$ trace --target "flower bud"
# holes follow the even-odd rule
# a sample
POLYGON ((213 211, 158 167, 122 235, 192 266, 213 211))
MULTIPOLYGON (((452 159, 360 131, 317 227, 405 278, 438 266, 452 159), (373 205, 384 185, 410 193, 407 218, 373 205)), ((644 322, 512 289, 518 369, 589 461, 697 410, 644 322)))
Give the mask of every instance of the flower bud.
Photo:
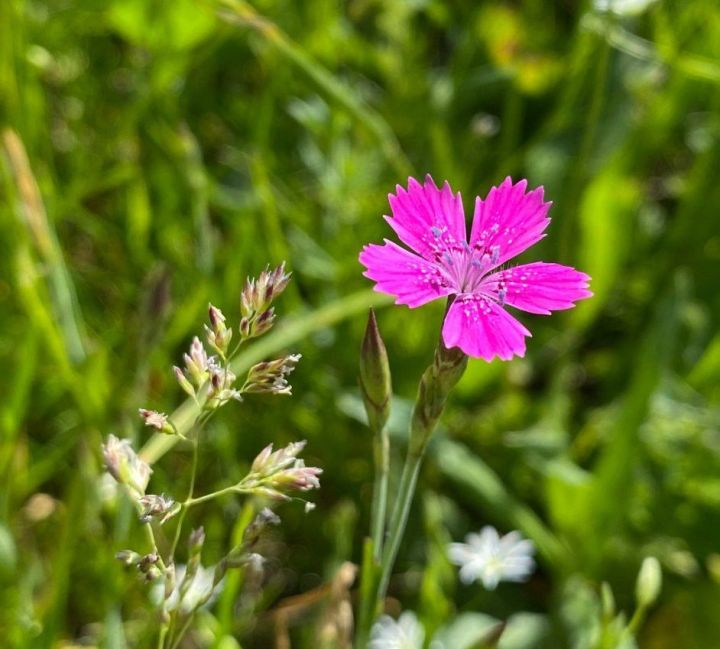
POLYGON ((170 423, 166 414, 155 411, 140 408, 139 413, 147 426, 153 428, 159 432, 167 434, 175 434, 176 431, 170 423))
POLYGON ((315 467, 306 467, 303 460, 297 457, 304 447, 306 442, 302 441, 289 444, 283 448, 273 452, 271 444, 264 448, 253 462, 250 473, 237 485, 239 490, 278 500, 289 500, 288 491, 306 491, 319 488, 320 484, 318 476, 322 474, 322 469, 315 467))
POLYGON ((644 559, 639 572, 636 583, 636 599, 638 607, 642 608, 646 608, 652 605, 656 600, 660 593, 662 585, 662 570, 659 562, 655 557, 649 556, 644 559))
POLYGON ((281 294, 287 286, 291 277, 291 273, 285 273, 285 262, 282 262, 273 272, 271 278, 271 286, 273 287, 272 296, 273 299, 281 294))
POLYGON ((265 447, 258 455, 253 462, 251 469, 251 473, 263 476, 269 476, 294 464, 300 452, 304 449, 306 442, 304 441, 293 442, 282 448, 274 452, 272 443, 265 447))
POLYGON ((142 557, 137 553, 131 550, 122 550, 116 553, 115 558, 126 566, 138 564, 142 557))
POLYGON ((161 577, 162 573, 158 567, 154 565, 148 567, 146 571, 144 571, 146 581, 149 582, 155 581, 161 577))
POLYGON ((236 379, 236 375, 228 369, 211 364, 209 371, 210 383, 204 408, 208 410, 214 410, 224 405, 229 401, 233 399, 238 401, 242 400, 241 392, 232 387, 236 379))
POLYGON ((142 495, 149 481, 152 470, 134 451, 131 446, 129 440, 121 440, 111 434, 107 441, 102 447, 103 456, 107 470, 115 479, 119 483, 127 486, 142 495))
POLYGON ((242 549, 246 550, 252 547, 258 540, 266 528, 270 525, 280 525, 281 519, 273 511, 266 507, 259 512, 245 530, 243 536, 242 549))
POLYGON ((248 318, 252 315, 254 308, 255 280, 251 278, 247 278, 243 289, 241 293, 241 314, 244 318, 248 318))
POLYGON ((376 431, 382 430, 390 414, 390 401, 392 393, 391 377, 386 349, 378 328, 374 312, 371 308, 369 315, 361 350, 359 369, 359 377, 363 400, 370 427, 376 431))
POLYGON ((188 539, 188 558, 185 575, 180 590, 181 594, 184 594, 190 586, 200 566, 200 562, 201 554, 205 539, 204 529, 202 526, 192 531, 188 539))
POLYGON ((604 619, 608 621, 614 619, 616 612, 616 608, 615 599, 610 585, 606 582, 602 582, 601 587, 601 594, 602 614, 604 619))
POLYGON ((158 495, 149 494, 141 497, 137 500, 143 509, 140 515, 140 521, 144 523, 148 523, 154 518, 158 518, 161 525, 163 524, 179 511, 179 507, 172 498, 166 497, 164 494, 158 495))
POLYGON ((192 385, 188 380, 182 370, 178 366, 173 366, 173 371, 180 386, 188 395, 194 398, 195 396, 195 391, 192 385))
POLYGON ((275 360, 262 362, 253 366, 248 373, 247 379, 242 391, 248 393, 266 393, 280 395, 291 395, 292 388, 286 377, 294 371, 296 365, 301 358, 301 354, 293 354, 275 360))
POLYGON ((136 564, 139 571, 144 575, 147 582, 155 581, 157 579, 163 574, 157 564, 160 560, 160 557, 154 553, 150 553, 140 558, 140 559, 136 564))
POLYGON ((287 490, 307 491, 320 488, 320 484, 318 476, 322 474, 322 469, 315 467, 305 467, 303 460, 297 460, 295 466, 277 473, 268 481, 268 485, 280 491, 287 490))
POLYGON ((145 572, 149 567, 154 565, 158 563, 159 559, 158 555, 154 553, 149 553, 149 554, 142 556, 138 562, 138 567, 141 571, 145 572))
POLYGON ((204 527, 202 526, 192 531, 188 539, 188 544, 189 556, 193 557, 200 554, 205 540, 205 536, 204 527))
POLYGON ((251 328, 252 336, 257 337, 262 335, 271 329, 275 321, 276 317, 274 312, 274 308, 271 307, 262 313, 255 319, 251 328))
POLYGON ((233 331, 225 325, 225 317, 221 311, 210 303, 209 308, 209 316, 211 327, 205 326, 208 344, 224 358, 228 351, 233 331))
POLYGON ((275 318, 274 310, 271 306, 272 301, 284 291, 290 279, 290 274, 285 272, 285 267, 283 263, 272 271, 267 266, 260 274, 257 279, 248 278, 241 293, 241 319, 239 328, 241 335, 245 338, 257 337, 265 333, 273 326, 275 318))
POLYGON ((191 345, 189 354, 184 354, 183 358, 185 362, 187 375, 194 385, 198 387, 202 386, 208 378, 208 374, 211 363, 206 351, 202 343, 196 335, 191 345))

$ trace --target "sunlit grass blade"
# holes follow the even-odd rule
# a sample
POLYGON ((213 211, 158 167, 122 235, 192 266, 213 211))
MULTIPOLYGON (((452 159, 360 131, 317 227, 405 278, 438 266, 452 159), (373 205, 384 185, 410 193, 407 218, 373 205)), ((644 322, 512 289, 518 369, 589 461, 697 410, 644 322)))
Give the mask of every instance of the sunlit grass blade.
POLYGON ((79 308, 75 289, 54 230, 48 218, 37 183, 33 174, 27 154, 20 138, 13 130, 5 129, 0 136, 4 153, 15 184, 18 215, 37 254, 47 269, 49 287, 57 317, 70 358, 76 363, 83 361, 86 355, 83 339, 83 321, 79 308))

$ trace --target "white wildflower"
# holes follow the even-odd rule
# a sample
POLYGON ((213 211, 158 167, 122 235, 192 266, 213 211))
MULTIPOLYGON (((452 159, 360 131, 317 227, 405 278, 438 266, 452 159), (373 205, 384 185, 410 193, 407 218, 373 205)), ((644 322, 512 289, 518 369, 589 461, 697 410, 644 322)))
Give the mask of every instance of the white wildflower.
MULTIPOLYGON (((199 607, 208 603, 216 596, 222 587, 222 581, 214 586, 215 567, 206 568, 199 564, 189 584, 184 584, 186 571, 186 566, 178 565, 176 569, 175 586, 164 604, 167 611, 180 610, 181 613, 186 614, 193 612, 199 607)), ((161 589, 158 589, 158 594, 161 595, 161 589)))
POLYGON ((152 472, 150 466, 138 456, 132 448, 129 440, 117 438, 113 435, 109 435, 106 443, 101 446, 106 468, 116 481, 129 487, 140 494, 144 494, 152 472))
POLYGON ((511 581, 518 582, 526 580, 534 570, 535 564, 533 559, 534 547, 531 541, 522 538, 519 532, 513 531, 504 536, 500 537, 496 529, 490 526, 484 526, 479 534, 473 533, 466 536, 465 543, 453 543, 448 546, 448 555, 451 561, 460 567, 459 575, 462 582, 467 584, 480 580, 486 589, 494 590, 500 581, 511 581))
POLYGON ((608 11, 620 16, 635 16, 644 12, 644 11, 657 0, 594 0, 594 6, 596 10, 603 12, 608 11))
POLYGON ((421 624, 414 613, 409 610, 400 615, 397 621, 386 615, 381 616, 372 628, 369 649, 422 649, 425 633, 421 624))

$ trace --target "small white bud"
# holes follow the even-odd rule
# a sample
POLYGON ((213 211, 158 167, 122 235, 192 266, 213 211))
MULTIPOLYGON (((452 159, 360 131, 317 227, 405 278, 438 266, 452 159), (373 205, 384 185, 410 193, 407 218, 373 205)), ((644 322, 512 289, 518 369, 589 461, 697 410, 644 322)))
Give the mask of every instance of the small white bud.
POLYGON ((656 600, 660 593, 662 585, 662 570, 659 562, 655 557, 649 556, 644 559, 637 577, 636 588, 636 600, 639 607, 646 608, 652 605, 656 600))

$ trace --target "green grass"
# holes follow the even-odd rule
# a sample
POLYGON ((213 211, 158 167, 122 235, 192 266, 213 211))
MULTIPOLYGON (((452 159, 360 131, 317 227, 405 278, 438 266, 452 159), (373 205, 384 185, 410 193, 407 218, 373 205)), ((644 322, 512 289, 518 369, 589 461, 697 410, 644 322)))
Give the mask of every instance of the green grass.
MULTIPOLYGON (((153 647, 153 619, 143 585, 114 561, 115 551, 144 543, 129 504, 104 496, 99 445, 109 433, 132 438, 156 461, 152 490, 182 494, 190 454, 149 437, 135 414, 140 405, 170 412, 184 401, 170 370, 204 319, 208 300, 236 318, 244 277, 285 259, 295 276, 279 303, 279 327, 237 359, 238 368, 285 350, 303 353, 290 399, 250 398, 215 418, 200 463, 199 485, 207 492, 241 472, 266 443, 308 439, 308 456, 325 471, 313 514, 288 504, 277 509, 284 523, 273 535, 262 614, 248 616, 237 579, 200 623, 205 633, 198 646, 273 647, 278 602, 332 580, 343 561, 360 562, 369 519, 373 442, 361 420, 356 358, 368 306, 375 305, 390 356, 396 400, 391 428, 395 445, 391 489, 397 480, 410 400, 436 340, 443 307, 401 308, 370 291, 356 258, 362 244, 388 236, 386 195, 409 174, 446 179, 470 201, 508 174, 542 185, 553 204, 550 235, 526 257, 572 264, 592 275, 595 297, 564 315, 522 318, 533 332, 527 357, 508 364, 473 362, 454 395, 426 464, 391 588, 390 610, 415 609, 430 630, 473 611, 501 618, 523 611, 533 614, 514 623, 527 636, 506 647, 595 648, 588 631, 599 616, 601 583, 610 583, 619 609, 632 615, 634 580, 643 556, 656 555, 664 566, 664 591, 639 634, 639 647, 709 649, 720 635, 720 186, 720 8, 705 0, 658 0, 640 17, 619 19, 571 2, 329 1, 4 0, 0 5, 0 345, 5 370, 0 378, 0 634, 3 646, 43 649, 80 646, 153 647), (527 586, 503 585, 495 594, 458 584, 442 547, 485 524, 520 529, 538 545, 540 570, 527 586)), ((207 563, 244 524, 242 503, 229 501, 205 515, 207 563)), ((329 600, 322 597, 291 619, 293 647, 311 647, 329 600)))

